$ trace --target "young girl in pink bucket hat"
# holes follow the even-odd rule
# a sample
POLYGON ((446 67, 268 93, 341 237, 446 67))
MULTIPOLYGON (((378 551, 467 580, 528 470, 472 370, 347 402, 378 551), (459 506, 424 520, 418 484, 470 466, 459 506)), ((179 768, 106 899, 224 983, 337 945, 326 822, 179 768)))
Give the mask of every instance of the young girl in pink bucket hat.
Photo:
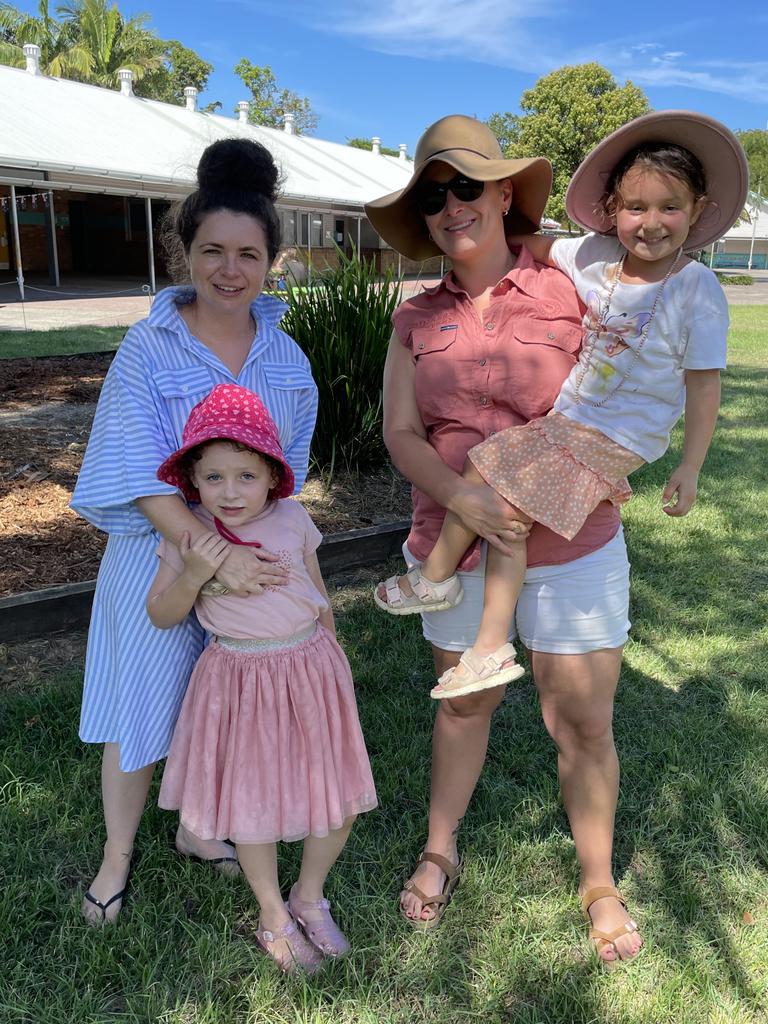
MULTIPOLYGON (((558 267, 571 277, 586 308, 581 353, 548 416, 498 432, 470 450, 464 477, 489 484, 519 511, 522 533, 533 520, 569 539, 576 535, 590 512, 605 498, 618 505, 631 497, 627 474, 665 454, 675 422, 685 410, 684 456, 663 491, 664 512, 672 516, 685 516, 695 502, 698 476, 711 440, 719 409, 721 369, 725 366, 728 313, 726 299, 713 272, 684 254, 711 245, 738 219, 746 198, 749 169, 739 141, 725 126, 707 116, 683 111, 662 111, 635 119, 601 142, 576 171, 565 198, 569 217, 592 233, 571 239, 519 236, 536 260, 558 267)), ((459 666, 442 674, 431 696, 440 700, 502 685, 523 672, 507 639, 527 563, 524 541, 513 558, 488 548, 483 617, 475 645, 464 653, 459 666)), ((403 577, 393 577, 375 591, 376 604, 394 615, 446 610, 460 603, 463 589, 454 571, 476 535, 449 511, 438 542, 425 561, 403 577)))
POLYGON ((158 548, 159 564, 146 606, 154 626, 166 629, 184 620, 193 607, 211 639, 193 671, 172 741, 160 791, 160 807, 180 810, 181 823, 197 837, 234 840, 240 864, 261 907, 257 942, 282 969, 316 970, 324 956, 339 957, 350 945, 332 917, 323 892, 324 881, 343 848, 356 815, 377 806, 376 794, 359 721, 349 665, 335 638, 334 622, 315 552, 322 537, 301 505, 290 499, 295 480, 279 444, 277 429, 259 396, 235 384, 221 384, 192 409, 183 433, 183 445, 160 466, 158 478, 178 487, 208 531, 192 543, 185 532, 179 548, 162 539, 158 548), (288 574, 287 584, 244 597, 232 595, 211 579, 232 544, 262 546, 276 553, 288 574), (277 875, 276 842, 305 840, 301 871, 284 904, 277 875))

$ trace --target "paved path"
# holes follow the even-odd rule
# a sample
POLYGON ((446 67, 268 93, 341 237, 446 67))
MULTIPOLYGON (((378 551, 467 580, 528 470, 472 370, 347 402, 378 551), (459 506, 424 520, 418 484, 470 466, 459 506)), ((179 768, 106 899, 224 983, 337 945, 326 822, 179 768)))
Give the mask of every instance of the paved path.
POLYGON ((0 280, 0 330, 46 330, 82 326, 127 326, 146 316, 151 306, 149 293, 142 291, 143 281, 126 279, 82 279, 64 280, 60 289, 55 289, 44 279, 33 278, 25 283, 25 302, 21 301, 16 283, 7 284, 7 279, 0 280))
MULTIPOLYGON (((88 326, 127 326, 145 317, 149 312, 151 301, 148 295, 140 292, 144 282, 125 279, 89 279, 87 283, 80 279, 64 283, 58 292, 44 281, 34 279, 28 283, 24 304, 22 303, 15 283, 7 283, 7 279, 0 279, 0 330, 47 330, 67 327, 88 326)), ((751 286, 724 286, 729 303, 735 305, 768 305, 768 271, 749 272, 755 283, 751 286)), ((416 294, 424 287, 437 283, 437 279, 407 279, 403 290, 406 297, 416 294)))

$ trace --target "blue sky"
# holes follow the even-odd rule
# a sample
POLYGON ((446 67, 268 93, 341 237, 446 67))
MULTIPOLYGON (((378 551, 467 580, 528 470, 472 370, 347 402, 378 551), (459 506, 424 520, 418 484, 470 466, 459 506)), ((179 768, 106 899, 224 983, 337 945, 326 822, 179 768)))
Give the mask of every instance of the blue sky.
MULTIPOLYGON (((216 67, 201 101, 221 100, 228 115, 247 93, 231 69, 244 56, 256 64, 270 64, 280 84, 308 97, 320 118, 317 136, 344 143, 349 137, 379 135, 386 146, 407 142, 410 155, 423 128, 444 114, 459 112, 485 118, 495 111, 518 111, 521 93, 549 71, 563 65, 597 61, 609 68, 621 85, 628 78, 644 89, 654 109, 683 108, 706 112, 736 129, 765 128, 768 120, 768 8, 750 0, 716 3, 712 0, 648 0, 630 5, 594 0, 567 3, 562 0, 319 0, 207 0, 203 3, 157 0, 152 5, 118 0, 124 14, 147 12, 156 31, 164 38, 176 38, 198 52, 216 67)), ((18 4, 31 12, 35 3, 18 4)))

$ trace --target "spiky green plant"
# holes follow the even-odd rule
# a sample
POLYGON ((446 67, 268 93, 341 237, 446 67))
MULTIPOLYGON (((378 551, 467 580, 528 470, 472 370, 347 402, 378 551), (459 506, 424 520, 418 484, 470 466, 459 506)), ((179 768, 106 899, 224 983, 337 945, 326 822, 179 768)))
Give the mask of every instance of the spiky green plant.
POLYGON ((382 438, 382 377, 388 342, 392 332, 391 317, 400 300, 401 284, 392 271, 379 276, 372 263, 360 260, 355 253, 351 258, 338 251, 338 266, 313 276, 313 287, 289 289, 288 296, 289 309, 281 325, 297 342, 309 358, 313 375, 319 390, 319 414, 312 449, 312 458, 319 469, 332 475, 335 467, 340 464, 352 472, 382 464, 387 458, 382 438))

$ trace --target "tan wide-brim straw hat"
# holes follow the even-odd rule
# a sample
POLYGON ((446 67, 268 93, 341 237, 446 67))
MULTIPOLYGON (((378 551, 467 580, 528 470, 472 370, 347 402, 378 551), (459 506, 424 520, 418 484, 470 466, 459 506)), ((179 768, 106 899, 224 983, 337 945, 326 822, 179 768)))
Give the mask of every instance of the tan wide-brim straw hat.
POLYGON ((394 249, 409 258, 420 261, 443 253, 430 238, 423 217, 415 201, 414 189, 426 167, 435 162, 443 162, 470 178, 485 182, 511 178, 513 183, 512 205, 504 221, 506 234, 530 233, 538 230, 545 205, 549 196, 552 179, 551 164, 544 158, 504 159, 498 141, 486 124, 476 119, 462 115, 450 115, 439 120, 426 130, 417 144, 412 179, 404 189, 384 196, 365 205, 368 218, 381 237, 394 249))
POLYGON ((604 234, 616 234, 615 225, 600 207, 611 172, 624 155, 639 145, 652 142, 664 142, 682 146, 698 158, 704 168, 707 191, 707 204, 692 228, 683 248, 689 251, 704 248, 720 238, 738 221, 747 197, 749 175, 746 157, 737 137, 721 123, 705 115, 683 110, 666 110, 644 115, 624 125, 601 142, 585 159, 576 171, 566 192, 566 209, 570 219, 588 230, 604 234))

